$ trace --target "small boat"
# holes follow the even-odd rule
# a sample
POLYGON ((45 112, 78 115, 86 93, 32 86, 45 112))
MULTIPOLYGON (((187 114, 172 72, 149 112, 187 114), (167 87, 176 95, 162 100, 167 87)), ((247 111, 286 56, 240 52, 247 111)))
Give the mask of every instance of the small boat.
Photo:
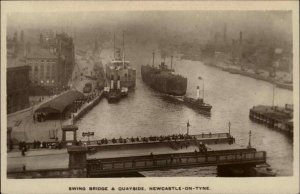
MULTIPOLYGON (((212 108, 212 106, 210 104, 204 103, 204 81, 203 84, 203 90, 202 92, 203 96, 201 100, 200 95, 200 88, 201 87, 197 86, 196 94, 196 98, 193 98, 185 96, 183 98, 183 103, 190 107, 201 111, 210 112, 212 108)), ((199 80, 203 80, 203 79, 200 75, 198 78, 199 80)))
POLYGON ((198 99, 193 98, 189 97, 184 97, 183 100, 184 104, 185 104, 190 107, 193 108, 203 111, 210 112, 212 108, 213 107, 209 104, 203 102, 203 99, 198 98, 198 99))
MULTIPOLYGON (((181 96, 168 95, 168 94, 164 97, 167 97, 169 99, 176 100, 178 102, 182 103, 191 108, 198 110, 203 113, 208 114, 210 114, 212 107, 210 104, 204 103, 204 100, 200 98, 200 93, 199 86, 197 86, 197 97, 195 98, 184 96, 183 97, 181 96)), ((200 76, 198 79, 202 79, 200 76)))
POLYGON ((128 95, 128 88, 124 87, 120 88, 122 89, 115 88, 117 89, 112 89, 108 87, 105 87, 104 89, 104 93, 109 103, 110 102, 116 102, 120 100, 122 98, 128 95))

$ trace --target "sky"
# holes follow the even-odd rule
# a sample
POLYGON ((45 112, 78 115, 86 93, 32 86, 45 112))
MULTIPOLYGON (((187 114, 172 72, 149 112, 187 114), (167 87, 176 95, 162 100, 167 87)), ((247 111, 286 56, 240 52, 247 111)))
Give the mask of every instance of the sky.
POLYGON ((151 34, 155 34, 158 36, 180 35, 189 39, 206 39, 211 38, 212 34, 217 33, 223 34, 225 24, 228 38, 238 38, 239 31, 243 31, 245 36, 253 34, 264 34, 272 37, 274 36, 291 41, 292 29, 291 11, 116 11, 103 11, 101 12, 59 12, 55 13, 51 12, 37 13, 12 13, 7 17, 8 35, 17 29, 52 29, 56 31, 77 31, 103 29, 113 31, 120 31, 124 30, 147 37, 151 34))

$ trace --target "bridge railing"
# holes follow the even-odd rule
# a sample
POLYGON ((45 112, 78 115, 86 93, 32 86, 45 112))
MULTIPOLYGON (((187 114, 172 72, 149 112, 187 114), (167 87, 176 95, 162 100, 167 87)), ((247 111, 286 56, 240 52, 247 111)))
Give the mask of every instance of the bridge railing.
POLYGON ((167 136, 161 136, 143 137, 133 138, 132 142, 132 138, 128 138, 116 139, 114 144, 112 139, 108 139, 106 142, 102 140, 94 140, 87 142, 89 141, 82 141, 82 143, 85 143, 91 145, 91 146, 96 145, 112 145, 131 144, 151 143, 163 142, 174 141, 187 141, 196 140, 207 139, 224 138, 228 138, 231 136, 227 133, 205 133, 207 134, 202 133, 204 134, 189 135, 187 139, 183 134, 181 139, 178 135, 175 139, 171 136, 173 135, 167 136))
POLYGON ((101 160, 88 160, 87 167, 87 171, 89 175, 98 174, 103 174, 113 172, 141 171, 160 169, 164 169, 180 167, 199 166, 221 165, 249 163, 262 163, 266 162, 266 152, 264 151, 254 152, 256 151, 250 151, 248 152, 222 153, 213 153, 201 154, 193 153, 186 155, 171 154, 162 156, 158 155, 159 156, 140 157, 142 158, 137 157, 120 159, 108 160, 105 159, 101 160))

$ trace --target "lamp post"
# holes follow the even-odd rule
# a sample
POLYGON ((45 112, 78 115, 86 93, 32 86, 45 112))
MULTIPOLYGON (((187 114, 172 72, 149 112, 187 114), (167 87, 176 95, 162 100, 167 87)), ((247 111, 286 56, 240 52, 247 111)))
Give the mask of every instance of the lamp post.
POLYGON ((203 89, 203 103, 204 101, 204 79, 202 77, 203 89))
POLYGON ((189 128, 190 126, 189 121, 188 119, 187 126, 187 135, 189 135, 189 128))
POLYGON ((203 102, 204 100, 204 79, 200 76, 199 75, 198 79, 203 81, 202 84, 203 98, 203 102))
POLYGON ((90 136, 94 136, 94 132, 83 132, 82 135, 83 137, 87 136, 88 138, 88 146, 90 143, 90 139, 89 138, 90 136))
POLYGON ((251 134, 252 136, 251 131, 250 129, 249 134, 249 139, 248 148, 251 148, 251 134))
POLYGON ((230 126, 231 128, 231 122, 229 120, 228 124, 229 130, 229 135, 231 135, 230 126))

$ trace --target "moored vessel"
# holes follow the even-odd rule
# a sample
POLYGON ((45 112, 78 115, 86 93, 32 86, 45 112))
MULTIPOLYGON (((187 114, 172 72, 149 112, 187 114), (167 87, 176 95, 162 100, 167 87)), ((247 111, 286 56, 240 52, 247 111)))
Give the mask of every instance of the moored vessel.
POLYGON ((123 34, 123 49, 122 54, 123 56, 121 58, 121 51, 119 48, 115 50, 115 36, 114 39, 114 58, 110 63, 106 64, 106 81, 107 85, 104 89, 104 92, 106 96, 109 101, 116 101, 120 99, 125 96, 127 96, 129 89, 133 89, 135 88, 136 80, 136 70, 132 67, 130 66, 130 62, 125 60, 124 38, 124 32, 123 34))
POLYGON ((153 51, 153 62, 152 66, 148 65, 142 65, 141 70, 142 80, 148 85, 152 88, 158 91, 163 93, 177 96, 181 96, 185 94, 186 93, 187 85, 187 78, 175 73, 172 67, 172 58, 174 57, 171 57, 171 67, 169 70, 167 66, 163 61, 159 66, 160 67, 154 67, 154 57, 155 53, 153 51))

